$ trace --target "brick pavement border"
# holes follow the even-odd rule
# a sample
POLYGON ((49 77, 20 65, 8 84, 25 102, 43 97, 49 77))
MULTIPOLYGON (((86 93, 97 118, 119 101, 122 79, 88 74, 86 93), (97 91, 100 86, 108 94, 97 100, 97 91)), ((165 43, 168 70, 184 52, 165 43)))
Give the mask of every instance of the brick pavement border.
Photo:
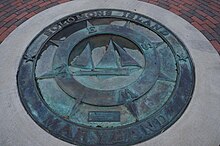
MULTIPOLYGON (((171 11, 186 20, 203 33, 206 37, 212 44, 220 55, 220 1, 216 0, 158 0, 140 0, 142 1, 150 3, 161 7, 171 11)), ((67 2, 72 0, 1 0, 0 3, 0 43, 18 26, 36 14, 46 9, 59 4, 67 2)))

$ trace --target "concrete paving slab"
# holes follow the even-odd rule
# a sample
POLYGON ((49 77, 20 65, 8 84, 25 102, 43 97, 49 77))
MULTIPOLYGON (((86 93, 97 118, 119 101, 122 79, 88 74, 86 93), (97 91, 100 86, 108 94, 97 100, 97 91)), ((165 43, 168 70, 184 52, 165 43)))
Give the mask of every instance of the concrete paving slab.
POLYGON ((7 146, 69 146, 71 145, 52 136, 39 127, 29 116, 26 112, 21 103, 18 94, 16 80, 16 76, 19 62, 25 50, 33 38, 43 29, 50 24, 61 18, 70 14, 90 9, 108 8, 127 10, 146 15, 161 23, 175 33, 179 39, 183 42, 188 49, 195 65, 196 77, 196 84, 194 93, 191 101, 188 107, 180 119, 166 131, 153 139, 137 145, 144 146, 168 146, 172 145, 179 146, 218 146, 220 143, 220 115, 220 90, 218 89, 220 86, 220 59, 217 52, 206 38, 196 29, 190 24, 178 16, 168 11, 156 6, 146 3, 133 0, 76 0, 71 2, 65 3, 51 8, 36 15, 21 25, 7 37, 0 47, 0 70, 1 74, 0 81, 0 96, 1 100, 0 105, 0 115, 1 119, 0 126, 0 145, 7 146))

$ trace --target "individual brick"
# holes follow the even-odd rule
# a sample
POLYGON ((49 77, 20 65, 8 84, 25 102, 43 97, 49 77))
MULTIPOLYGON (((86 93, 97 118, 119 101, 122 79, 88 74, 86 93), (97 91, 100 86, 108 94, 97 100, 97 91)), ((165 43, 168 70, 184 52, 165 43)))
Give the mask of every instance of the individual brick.
POLYGON ((201 25, 196 22, 192 22, 192 25, 197 28, 197 29, 201 31, 204 30, 205 30, 201 25))
POLYGON ((24 12, 20 14, 15 18, 20 19, 24 17, 24 16, 28 14, 28 12, 24 12))
POLYGON ((211 42, 211 43, 213 46, 218 52, 219 54, 220 52, 220 43, 218 41, 214 40, 212 41, 211 42))
POLYGON ((3 20, 6 22, 8 22, 13 19, 18 15, 15 14, 13 14, 11 15, 5 19, 3 20))

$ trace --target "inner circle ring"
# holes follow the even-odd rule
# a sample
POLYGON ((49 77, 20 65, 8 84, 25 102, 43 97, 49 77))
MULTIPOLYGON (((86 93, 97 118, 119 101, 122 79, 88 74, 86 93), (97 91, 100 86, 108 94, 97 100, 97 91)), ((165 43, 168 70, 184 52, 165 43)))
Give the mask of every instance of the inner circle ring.
MULTIPOLYGON (((145 57, 145 67, 141 75, 136 81, 127 86, 121 89, 128 89, 136 91, 138 97, 139 97, 146 93, 155 83, 158 77, 159 71, 159 65, 156 64, 158 59, 156 56, 155 51, 149 48, 143 48, 143 42, 150 45, 150 41, 144 36, 130 29, 124 27, 104 25, 98 26, 99 27, 94 26, 95 32, 91 34, 87 28, 78 31, 67 38, 60 46, 56 52, 53 61, 54 66, 52 67, 55 69, 60 66, 68 62, 70 54, 73 48, 82 40, 88 37, 104 34, 112 34, 124 37, 135 43, 140 49, 145 57), (148 65, 146 66, 146 61, 148 65), (150 78, 146 76, 152 77, 150 78)), ((73 97, 77 98, 88 97, 83 100, 83 102, 93 105, 108 106, 119 105, 124 103, 123 101, 119 102, 114 100, 113 96, 116 94, 117 90, 99 90, 88 88, 81 84, 73 78, 69 78, 55 77, 56 81, 59 86, 68 94, 73 97), (104 96, 107 102, 103 101, 104 96), (81 94, 83 90, 84 94, 81 94), (96 94, 97 91, 100 94, 96 94), (94 98, 96 102, 94 104, 94 98)))
MULTIPOLYGON (((19 93, 21 97, 21 100, 26 109, 30 114, 33 119, 42 127, 48 131, 53 135, 68 142, 77 144, 86 145, 93 145, 84 139, 88 135, 82 135, 79 133, 84 133, 88 134, 92 133, 92 135, 97 134, 101 137, 105 137, 103 133, 108 132, 111 136, 119 132, 118 129, 122 133, 129 133, 133 135, 130 138, 127 134, 123 139, 123 141, 118 145, 128 145, 137 143, 148 139, 160 133, 174 123, 180 116, 183 112, 187 106, 190 100, 194 86, 194 69, 190 58, 184 58, 184 56, 181 56, 181 51, 185 53, 189 55, 186 50, 183 51, 182 48, 185 49, 184 46, 175 36, 174 34, 164 27, 162 28, 169 32, 169 37, 160 31, 156 32, 161 36, 164 35, 162 38, 170 45, 169 41, 175 41, 181 46, 175 47, 176 46, 171 47, 173 50, 178 65, 179 77, 178 87, 172 95, 172 100, 167 101, 167 102, 162 108, 146 119, 132 124, 128 126, 124 126, 116 128, 107 129, 99 128, 89 128, 85 126, 70 122, 64 118, 58 115, 53 113, 51 109, 43 102, 38 92, 35 88, 33 74, 29 75, 25 72, 34 69, 33 65, 29 61, 27 64, 26 60, 22 60, 19 69, 18 77, 18 81, 19 93), (59 129, 58 136, 53 126, 47 122, 52 120, 64 126, 59 129), (152 133, 147 133, 147 128, 149 127, 149 123, 153 123, 158 121, 159 123, 152 133), (66 133, 67 129, 74 133, 66 133), (144 134, 144 137, 139 137, 144 134), (170 113, 167 115, 163 113, 170 113), (71 134, 76 133, 73 135, 71 134)), ((105 141, 104 145, 113 145, 115 141, 113 139, 105 141)), ((103 142, 99 141, 95 138, 95 144, 103 145, 103 142)), ((157 23, 155 20, 149 20, 153 23, 157 23)), ((34 53, 29 50, 27 50, 26 53, 34 53)), ((118 10, 107 10, 110 11, 114 11, 123 12, 118 10)), ((149 19, 146 16, 141 16, 149 19)), ((134 14, 139 16, 139 14, 134 14)))

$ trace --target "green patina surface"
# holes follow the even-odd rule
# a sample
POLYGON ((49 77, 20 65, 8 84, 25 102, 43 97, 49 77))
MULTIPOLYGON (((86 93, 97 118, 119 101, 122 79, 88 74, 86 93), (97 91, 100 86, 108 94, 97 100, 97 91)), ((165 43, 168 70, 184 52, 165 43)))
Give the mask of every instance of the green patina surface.
POLYGON ((174 34, 161 24, 145 16, 128 11, 114 10, 93 10, 71 15, 60 20, 44 29, 33 41, 27 49, 21 61, 17 76, 19 92, 23 105, 35 122, 51 134, 63 140, 74 144, 81 145, 95 146, 100 145, 132 145, 149 139, 161 133, 174 123, 182 114, 190 101, 194 86, 194 70, 192 61, 184 45, 176 38, 174 34))

